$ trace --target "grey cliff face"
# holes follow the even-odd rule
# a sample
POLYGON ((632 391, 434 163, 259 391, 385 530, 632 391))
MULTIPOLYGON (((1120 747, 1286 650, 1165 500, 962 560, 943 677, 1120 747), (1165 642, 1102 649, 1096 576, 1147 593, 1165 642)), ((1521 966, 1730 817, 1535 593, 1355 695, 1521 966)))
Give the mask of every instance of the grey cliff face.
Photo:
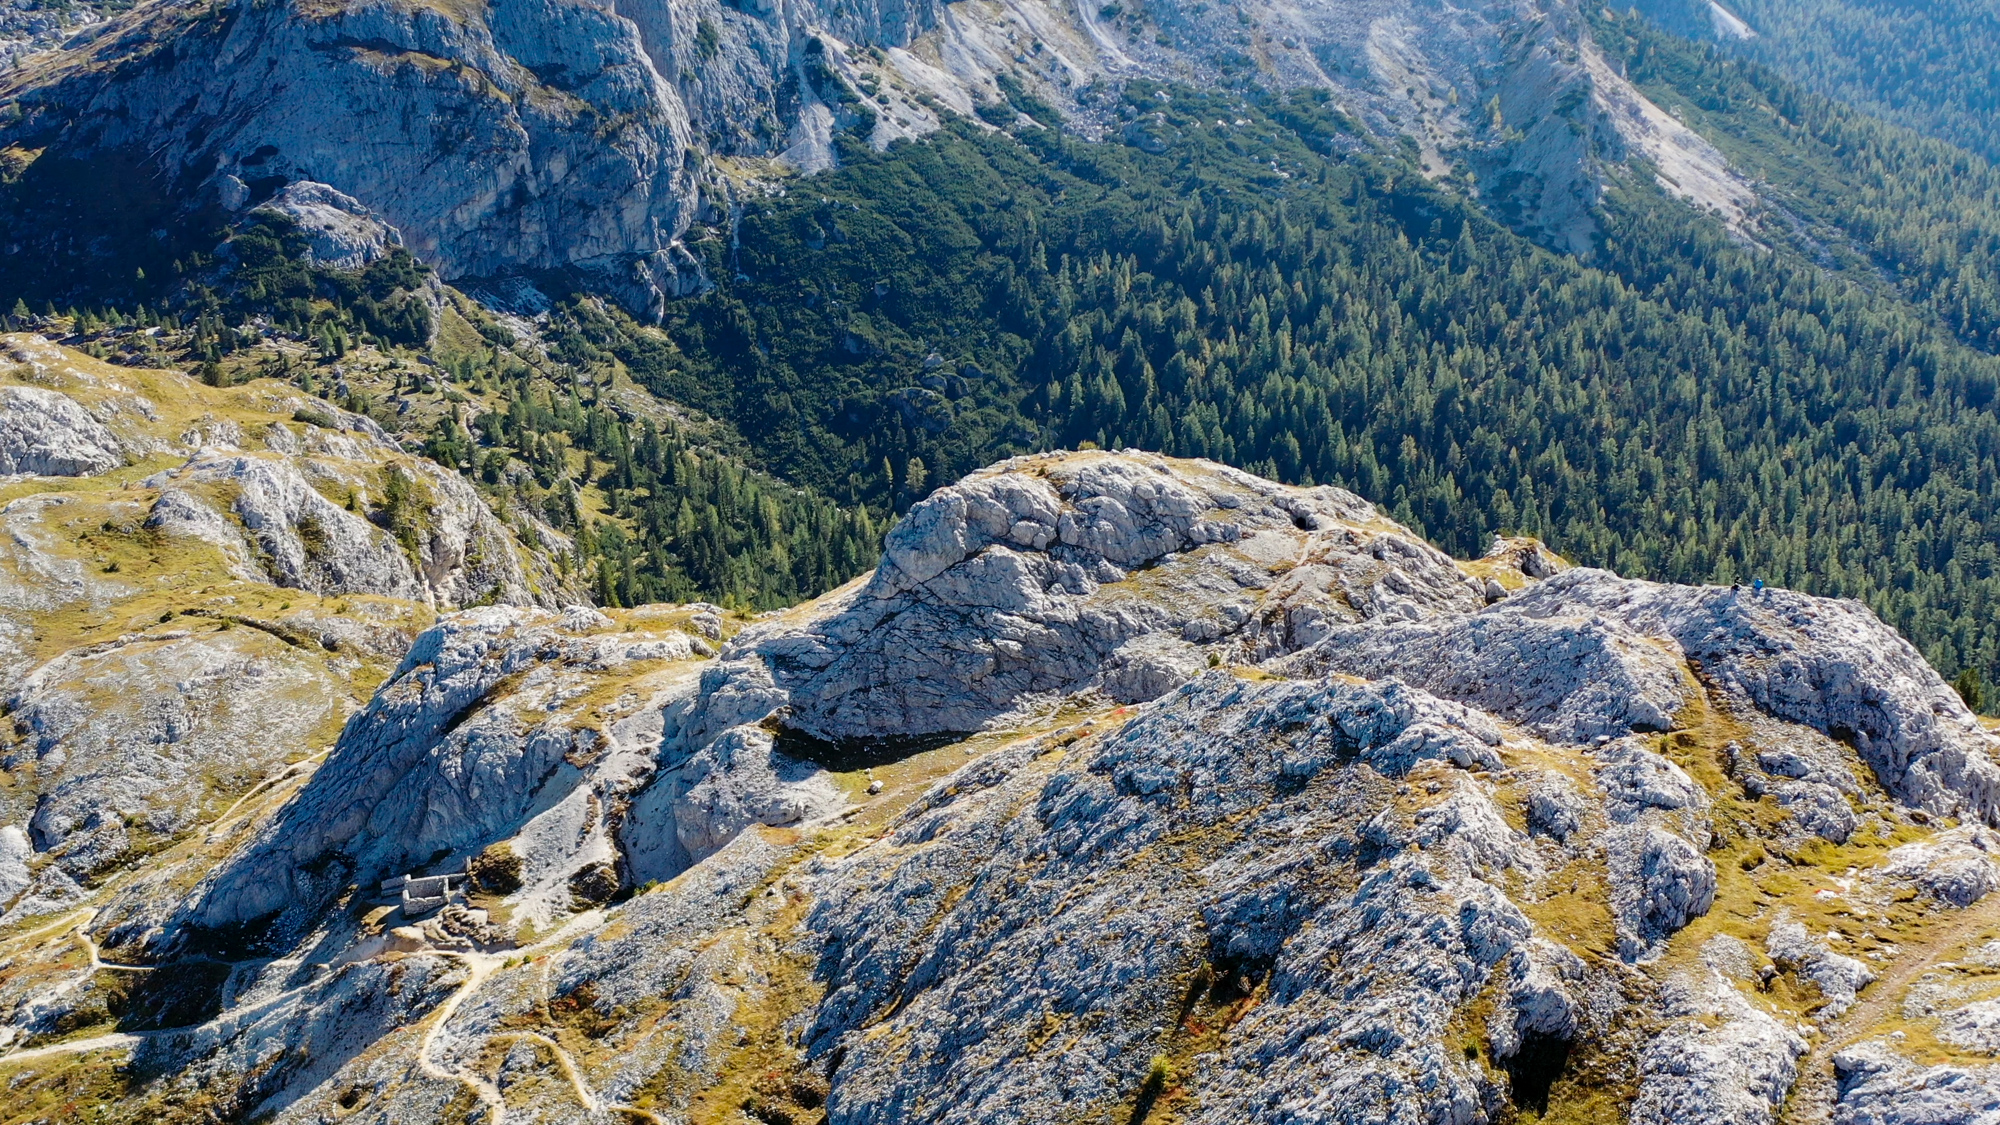
POLYGON ((774 159, 811 173, 836 163, 835 133, 861 131, 877 149, 1005 100, 1004 88, 1022 89, 1058 109, 1076 131, 1166 153, 1177 139, 1153 116, 1121 108, 1116 89, 1133 78, 1199 83, 1225 79, 1250 59, 1257 81, 1275 90, 1323 89, 1377 140, 1412 139, 1430 175, 1462 165, 1534 236, 1568 251, 1590 252, 1602 187, 1638 157, 1665 189, 1747 230, 1756 194, 1716 149, 1642 95, 1603 58, 1573 0, 1536 0, 1423 12, 1383 0, 1217 5, 1164 0, 1147 6, 1148 30, 1121 24, 1095 7, 1036 0, 1008 6, 942 5, 930 0, 721 4, 713 0, 502 0, 492 5, 228 1, 195 5, 146 5, 92 22, 65 42, 0 73, 0 101, 19 112, 5 137, 51 161, 112 159, 143 168, 186 205, 270 206, 302 222, 321 262, 353 264, 397 240, 452 281, 565 270, 644 315, 707 283, 680 239, 695 220, 719 221, 756 186, 716 157, 774 159))
MULTIPOLYGON (((632 23, 579 0, 528 0, 475 8, 395 4, 144 6, 97 27, 23 94, 24 128, 54 139, 57 157, 142 151, 185 194, 206 193, 226 206, 255 206, 290 181, 312 181, 323 188, 313 202, 281 193, 271 203, 314 228, 336 214, 367 221, 350 202, 378 217, 415 253, 451 278, 570 267, 595 277, 604 288, 642 310, 692 283, 691 260, 673 241, 686 226, 695 196, 686 115, 647 57, 632 23)), ((351 238, 321 234, 339 259, 354 259, 351 238)))
POLYGON ((453 739, 494 685, 532 665, 551 638, 542 633, 515 634, 521 611, 496 608, 468 611, 454 628, 433 628, 411 647, 386 690, 375 695, 364 717, 343 735, 340 755, 316 775, 306 794, 263 831, 238 864, 225 868, 204 895, 197 922, 212 926, 228 925, 289 908, 314 907, 347 880, 380 881, 424 846, 431 787, 420 778, 425 761, 436 759, 466 800, 453 809, 471 834, 523 811, 552 765, 560 767, 568 741, 524 740, 518 727, 493 732, 477 725, 462 739, 453 739), (331 882, 325 873, 329 864, 338 865, 331 882))

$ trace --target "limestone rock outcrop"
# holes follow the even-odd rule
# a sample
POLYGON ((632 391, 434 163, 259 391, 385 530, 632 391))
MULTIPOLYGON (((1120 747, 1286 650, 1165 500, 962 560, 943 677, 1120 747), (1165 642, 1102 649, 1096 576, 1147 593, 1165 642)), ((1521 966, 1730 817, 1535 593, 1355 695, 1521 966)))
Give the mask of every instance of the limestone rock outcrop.
POLYGON ((0 838, 27 848, 0 861, 0 915, 10 923, 92 899, 106 936, 151 934, 254 819, 248 810, 297 788, 436 610, 489 598, 531 604, 576 596, 546 549, 520 542, 462 477, 401 451, 373 422, 269 381, 213 389, 175 372, 110 366, 28 334, 0 336, 0 393, 33 409, 0 415, 0 449, 41 449, 21 470, 0 513, 0 703, 9 717, 0 745, 0 838), (50 453, 55 423, 81 434, 90 456, 50 453))
POLYGON ((345 271, 356 271, 387 255, 390 249, 401 244, 401 234, 373 214, 357 200, 329 186, 307 180, 288 184, 277 191, 261 208, 287 217, 308 240, 307 259, 313 265, 345 271))
POLYGON ((1802 924, 1794 921, 1781 921, 1773 925, 1767 938, 1766 949, 1775 962, 1796 969, 1802 977, 1817 986, 1828 1003, 1823 1010, 1828 1018, 1836 1017, 1853 1005, 1860 990, 1875 979, 1875 974, 1859 961, 1831 951, 1824 942, 1813 937, 1802 924))
POLYGON ((1709 967, 1699 977, 1689 974, 1672 979, 1662 993, 1666 1026, 1639 1054, 1639 1091, 1629 1113, 1632 1125, 1771 1125, 1797 1079, 1799 1059, 1808 1051, 1804 1039, 1744 996, 1727 976, 1709 967))
POLYGON ((663 670, 662 692, 693 679, 675 666, 710 650, 705 641, 665 621, 623 632, 592 611, 559 615, 527 608, 491 607, 466 611, 421 635, 365 711, 351 722, 327 762, 300 794, 199 891, 186 923, 213 929, 274 917, 278 925, 298 924, 346 883, 372 884, 451 854, 462 860, 493 842, 522 834, 524 899, 548 898, 575 871, 610 858, 608 810, 654 773, 659 717, 640 717, 634 726, 592 725, 575 707, 602 680, 646 682, 641 672, 663 670))
POLYGON ((1990 1066, 1939 1065, 1926 1067, 1912 1063, 1882 1040, 1871 1040, 1842 1051, 1834 1060, 1843 1090, 1835 1120, 1838 1125, 1918 1125, 1930 1122, 1966 1122, 1981 1125, 2000 1118, 2000 1070, 1990 1066))
POLYGON ((193 514, 201 505, 196 488, 231 496, 230 511, 250 541, 240 546, 238 556, 258 558, 276 584, 322 593, 348 592, 400 597, 420 596, 415 576, 397 541, 355 513, 321 495, 289 459, 238 455, 199 457, 187 466, 147 482, 163 490, 148 523, 161 530, 186 532, 204 538, 230 521, 193 514))
POLYGON ((20 739, 0 757, 0 768, 35 777, 33 790, 9 792, 0 819, 25 825, 36 849, 76 880, 106 868, 144 840, 173 837, 195 824, 210 784, 280 768, 344 719, 354 705, 350 688, 326 662, 255 628, 221 632, 166 631, 129 643, 73 652, 37 669, 6 699, 20 739), (98 701, 106 690, 119 694, 123 705, 106 709, 98 701))
POLYGON ((1960 908, 1970 907, 2000 885, 2000 837, 1985 827, 1974 825, 1947 830, 1928 840, 1909 843, 1892 851, 1880 873, 1885 887, 1904 888, 1916 887, 1938 904, 1960 908))
POLYGON ((1346 626, 1282 665, 1289 670, 1345 673, 1367 677, 1393 675, 1531 727, 1555 740, 1576 743, 1671 727, 1684 693, 1681 662, 1651 639, 1614 620, 1595 615, 1538 615, 1521 605, 1501 603, 1488 612, 1442 621, 1382 628, 1346 626))
POLYGON ((1343 622, 1414 619, 1482 605, 1480 588, 1443 554, 1377 515, 1363 500, 1339 489, 1289 490, 1220 466, 1137 455, 1085 454, 1016 460, 974 475, 918 504, 887 538, 881 567, 856 591, 823 604, 805 622, 748 630, 725 653, 764 660, 785 696, 792 724, 818 737, 840 739, 974 730, 1029 706, 1102 684, 1107 660, 1120 651, 1112 689, 1131 700, 1164 690, 1206 664, 1207 652, 1233 660, 1281 654, 1343 622))
POLYGON ((1397 801, 1397 784, 1435 764, 1488 754, 1485 733, 1462 712, 1413 692, 1303 683, 1250 684, 1218 671, 1182 688, 1085 753, 1052 760, 1051 746, 1025 746, 907 819, 882 852, 831 869, 813 926, 823 937, 832 987, 807 1038, 812 1055, 841 1051, 841 1080, 828 1106, 844 1120, 910 1114, 919 1090, 951 1090, 952 1120, 1056 1115, 1067 1104, 1142 1085, 1147 1063, 1187 1032, 1171 1013, 1206 1010, 1233 995, 1264 997, 1217 1052, 1185 1079, 1202 1090, 1198 1121, 1407 1111, 1442 1117, 1487 1099, 1487 1076, 1441 1040, 1454 1011, 1497 970, 1520 978, 1517 1029, 1563 1036, 1581 1017, 1564 981, 1575 969, 1532 943, 1533 923, 1490 884, 1521 859, 1522 844, 1478 789, 1450 781, 1445 800, 1397 801), (1380 858, 1347 876, 1308 888, 1294 874, 1372 855, 1380 858), (1090 1035, 1045 1036, 1043 1027, 1087 1019, 1090 1035), (1119 934, 1115 942, 1064 940, 1072 933, 1119 934), (1387 817, 1379 832, 1355 834, 1352 824, 1387 817), (886 1016, 891 1034, 866 1032, 886 1016), (1161 848, 1172 861, 1143 859, 1161 848))
MULTIPOLYGON (((1990 948, 1991 835, 1983 793, 1996 742, 1890 630, 1847 602, 1627 581, 1518 542, 1460 565, 1340 489, 1291 489, 1207 463, 1097 451, 1015 459, 937 492, 892 532, 876 572, 811 604, 753 617, 704 605, 610 609, 489 606, 443 614, 417 637, 318 765, 279 778, 161 858, 91 887, 62 852, 0 830, 0 889, 76 914, 55 927, 127 969, 84 972, 70 945, 27 937, 0 978, 0 1034, 9 1044, 110 1021, 108 973, 157 972, 190 1024, 135 1040, 133 1104, 205 1091, 232 1110, 303 1123, 354 1113, 429 1122, 470 1100, 501 1122, 616 1114, 689 1119, 719 1103, 765 1120, 965 1122, 1091 1114, 1204 1122, 1486 1120, 1546 1109, 1635 1122, 1772 1123, 1795 1097, 1820 1097, 1834 1122, 1976 1120, 1992 1106, 1990 948), (467 871, 477 901, 424 918, 381 889, 384 878, 467 871), (1836 1041, 1889 1011, 1959 1062, 1908 1054, 1895 1032, 1836 1041), (1884 987, 1908 989, 1900 1009, 1874 1002, 1884 987)), ((94 718, 70 695, 37 685, 18 711, 83 750, 94 718)), ((37 1055, 21 1055, 22 1090, 45 1090, 37 1055)), ((73 822, 79 855, 112 829, 73 822)))
POLYGON ((528 605, 550 601, 552 580, 545 562, 531 575, 520 548, 464 479, 425 460, 399 457, 385 469, 373 462, 314 456, 202 453, 176 469, 149 478, 146 484, 160 490, 146 524, 168 534, 193 536, 221 547, 239 573, 260 574, 276 585, 327 594, 356 593, 436 602, 448 607, 488 600, 528 605), (392 510, 385 495, 399 488, 405 495, 392 510))
POLYGON ((1804 725, 1851 744, 1879 780, 1906 803, 1941 814, 1964 811, 1990 823, 2000 816, 2000 769, 1991 756, 1992 738, 1913 646, 1857 602, 1814 598, 1788 591, 1682 587, 1618 579, 1602 571, 1574 570, 1552 577, 1506 603, 1506 610, 1543 618, 1584 613, 1607 616, 1644 635, 1668 639, 1724 693, 1773 718, 1804 725))
POLYGON ((57 391, 31 386, 0 386, 0 473, 54 476, 86 476, 124 464, 123 451, 109 431, 72 398, 57 391))
POLYGON ((365 210, 396 231, 417 256, 465 284, 569 269, 641 314, 658 315, 665 297, 705 285, 698 260, 679 241, 697 217, 721 222, 749 192, 713 157, 777 158, 809 173, 835 164, 837 133, 857 133, 879 148, 1025 95, 1057 109, 1075 130, 1167 154, 1179 138, 1103 91, 1134 79, 1210 83, 1247 66, 1271 90, 1330 90, 1345 113, 1379 138, 1408 137, 1432 174, 1464 161, 1516 222, 1559 248, 1587 252, 1596 224, 1592 209, 1615 164, 1643 157, 1664 190, 1747 227, 1755 192, 1712 145, 1643 95, 1603 57, 1578 6, 1565 0, 1519 0, 1425 18, 1385 5, 1349 0, 1306 8, 1263 0, 1230 8, 1165 0, 1135 23, 1115 5, 870 3, 596 5, 575 0, 502 0, 490 6, 406 5, 377 0, 325 5, 294 1, 218 12, 174 4, 111 10, 67 41, 0 73, 0 100, 13 112, 0 140, 50 161, 100 162, 156 177, 188 207, 256 208, 271 199, 303 221, 321 262, 360 262, 384 236, 328 236, 365 210), (311 184, 322 204, 286 204, 284 193, 311 184), (1264 46, 1251 57, 1239 50, 1253 33, 1264 46))

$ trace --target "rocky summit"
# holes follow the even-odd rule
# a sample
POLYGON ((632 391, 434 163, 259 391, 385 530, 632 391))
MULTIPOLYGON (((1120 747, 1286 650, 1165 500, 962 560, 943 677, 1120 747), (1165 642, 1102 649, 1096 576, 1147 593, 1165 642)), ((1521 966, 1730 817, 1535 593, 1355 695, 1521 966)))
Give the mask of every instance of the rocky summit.
POLYGON ((583 0, 76 1, 0 8, 0 150, 37 168, 29 220, 8 229, 10 240, 56 258, 103 255, 88 223, 101 210, 144 212, 175 228, 268 205, 341 248, 318 261, 357 261, 356 248, 399 240, 448 279, 512 307, 545 306, 534 286, 575 278, 645 317, 712 283, 695 224, 735 223, 790 170, 820 171, 838 164, 841 137, 881 150, 985 110, 983 128, 1061 118, 1081 133, 1164 153, 1183 128, 1120 102, 1118 91, 1134 80, 1217 86, 1251 73, 1265 89, 1333 91, 1358 138, 1408 139, 1425 175, 1473 178, 1525 230, 1562 249, 1587 253, 1600 224, 1593 210, 1608 180, 1636 157, 1660 188, 1742 227, 1758 193, 1714 145, 1639 92, 1592 38, 1577 0, 1522 0, 1434 11, 1378 1, 1129 4, 880 2, 596 3, 583 0), (136 189, 114 199, 113 181, 136 189))
POLYGON ((1346 490, 1284 486, 1214 463, 1130 451, 1050 453, 1004 461, 930 494, 891 530, 876 570, 808 604, 757 615, 700 604, 588 609, 554 531, 496 517, 362 419, 257 383, 219 390, 167 373, 111 368, 31 337, 11 336, 0 418, 0 596, 8 731, 0 764, 0 1118, 10 1122, 1585 1122, 1880 1125, 2000 1120, 2000 741, 1898 634, 1857 604, 1762 588, 1664 586, 1571 566, 1531 539, 1499 539, 1482 559, 1453 560, 1346 490))

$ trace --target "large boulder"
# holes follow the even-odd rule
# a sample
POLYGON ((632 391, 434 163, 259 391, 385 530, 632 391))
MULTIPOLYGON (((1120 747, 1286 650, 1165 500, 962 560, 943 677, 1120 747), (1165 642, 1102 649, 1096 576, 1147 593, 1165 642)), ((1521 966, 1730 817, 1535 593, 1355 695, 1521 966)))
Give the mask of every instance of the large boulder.
POLYGON ((308 241, 306 259, 313 265, 345 271, 356 271, 387 255, 391 249, 401 245, 401 235, 357 200, 325 184, 301 180, 284 186, 260 208, 281 215, 295 224, 308 241))
POLYGON ((60 392, 32 386, 0 385, 0 475, 87 476, 124 465, 123 449, 108 429, 71 397, 60 392))

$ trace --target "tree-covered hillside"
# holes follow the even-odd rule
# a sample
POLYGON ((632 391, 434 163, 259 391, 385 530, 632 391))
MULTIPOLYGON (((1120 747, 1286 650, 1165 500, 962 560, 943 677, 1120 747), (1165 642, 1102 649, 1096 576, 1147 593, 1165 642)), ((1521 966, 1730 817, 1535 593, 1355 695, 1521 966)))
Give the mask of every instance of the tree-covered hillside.
MULTIPOLYGON (((1007 132, 959 119, 935 137, 876 152, 843 137, 840 167, 747 202, 733 220, 689 232, 716 287, 670 306, 663 327, 642 327, 587 292, 563 297, 545 327, 545 353, 488 324, 439 356, 453 383, 428 448, 482 483, 499 507, 571 532, 605 602, 700 596, 768 607, 818 592, 866 567, 889 520, 941 483, 1008 454, 1088 443, 1211 457, 1291 481, 1343 483, 1461 555, 1480 553, 1495 532, 1536 533, 1576 560, 1669 581, 1767 581, 1866 600, 1948 672, 2000 673, 2000 289, 2000 177, 1980 158, 1788 85, 1772 71, 1602 11, 1591 18, 1604 48, 1644 90, 1717 142, 1772 203, 1739 233, 1665 196, 1642 165, 1614 180, 1588 261, 1552 252, 1510 230, 1459 188, 1426 180, 1401 151, 1370 142, 1322 96, 1128 86, 1117 139, 1094 143, 1022 120, 1007 132), (608 393, 624 379, 710 418, 699 441, 608 393)), ((351 336, 373 348, 407 348, 420 275, 395 262, 356 282, 300 273, 237 248, 234 286, 211 287, 200 259, 141 316, 195 327, 193 360, 210 365, 261 334, 314 340, 321 365, 337 361, 351 336)), ((234 241, 285 240, 251 224, 234 241)), ((325 393, 327 372, 294 376, 325 393)))
POLYGON ((1729 45, 1743 56, 1769 64, 1794 81, 1883 118, 1978 152, 1990 159, 2000 158, 2000 10, 1986 0, 1740 0, 1731 4, 1758 32, 1754 38, 1729 45))
MULTIPOLYGON (((731 420, 770 469, 842 501, 902 507, 929 487, 1009 452, 1086 442, 1219 458, 1285 479, 1347 484, 1459 554, 1481 552, 1495 531, 1538 533, 1577 560, 1676 581, 1766 580, 1866 600, 1920 643, 1942 668, 1995 670, 2000 362, 1988 353, 1990 288, 1951 302, 1931 298, 1942 264, 1866 225, 1877 206, 1912 224, 1950 223, 1969 245, 1993 225, 1981 197, 1950 185, 1921 200, 1852 197, 1826 123, 1795 122, 1775 134, 1833 163, 1824 226, 1839 231, 1848 259, 1809 260, 1812 223, 1770 215, 1771 247, 1748 245, 1634 177, 1607 199, 1605 236, 1594 266, 1546 251, 1497 225, 1472 200, 1438 189, 1393 158, 1328 157, 1344 120, 1308 95, 1276 102, 1135 86, 1126 95, 1148 146, 1094 144, 1036 128, 999 136, 965 123, 926 143, 844 153, 846 166, 751 207, 732 241, 721 229, 705 242, 719 288, 673 308, 663 335, 574 308, 576 358, 621 363, 658 392, 731 420)), ((1939 157, 1887 132, 1871 141, 1908 168, 1939 157)), ((1702 52, 1680 42, 1673 65, 1702 75, 1702 52)), ((1959 271, 1990 280, 1985 257, 1959 271)))
POLYGON ((1643 91, 1719 145, 1733 166, 1758 180, 1770 208, 1755 236, 1870 285, 1886 280, 1903 300, 1924 308, 1966 340, 1985 351, 2000 351, 2000 172, 1988 160, 1787 83, 1771 68, 1734 58, 1726 48, 1696 45, 1657 30, 1644 20, 1601 13, 1593 22, 1595 37, 1643 91))

